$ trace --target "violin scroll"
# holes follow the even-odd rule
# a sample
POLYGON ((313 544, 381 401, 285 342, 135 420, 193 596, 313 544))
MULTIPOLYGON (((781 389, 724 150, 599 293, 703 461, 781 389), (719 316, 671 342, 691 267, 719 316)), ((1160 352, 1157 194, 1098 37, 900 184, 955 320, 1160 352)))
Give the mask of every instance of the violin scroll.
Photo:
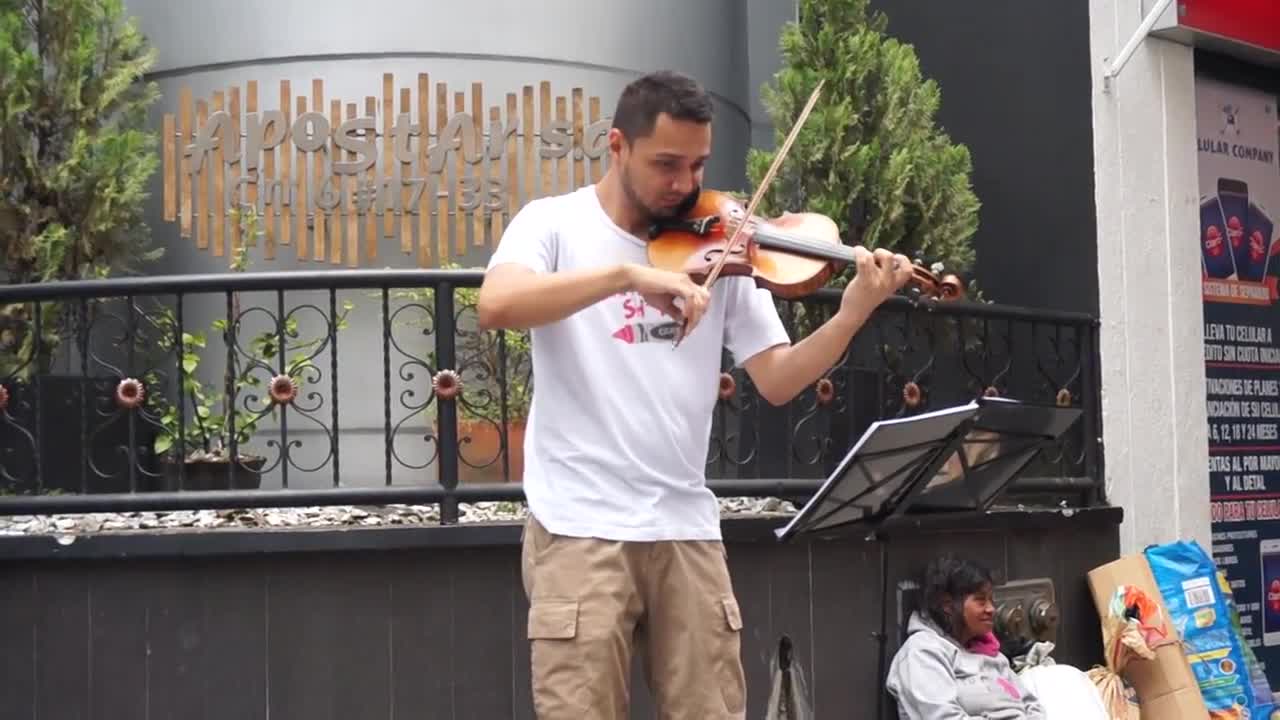
POLYGON ((914 302, 918 302, 922 297, 937 301, 948 302, 959 300, 965 297, 967 289, 963 280, 953 273, 939 274, 942 270, 940 264, 935 264, 932 269, 925 266, 918 254, 912 263, 912 277, 908 282, 906 289, 908 297, 914 302))

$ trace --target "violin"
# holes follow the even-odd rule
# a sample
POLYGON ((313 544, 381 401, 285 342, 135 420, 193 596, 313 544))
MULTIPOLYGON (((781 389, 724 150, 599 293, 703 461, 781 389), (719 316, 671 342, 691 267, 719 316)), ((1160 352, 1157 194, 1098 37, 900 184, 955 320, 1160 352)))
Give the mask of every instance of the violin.
MULTIPOLYGON (((687 273, 704 287, 709 287, 722 274, 746 276, 784 298, 792 299, 817 291, 840 267, 854 260, 854 249, 841 243, 837 225, 831 218, 812 212, 788 213, 776 218, 760 218, 754 212, 817 101, 826 79, 821 79, 816 86, 746 208, 722 191, 697 189, 670 218, 651 224, 647 254, 651 265, 667 270, 687 273)), ((911 293, 950 300, 963 296, 963 284, 953 274, 940 279, 917 260, 912 264, 911 293)), ((682 328, 674 344, 678 346, 686 331, 682 328)))
MULTIPOLYGON (((827 216, 814 212, 786 213, 773 219, 751 215, 733 196, 721 191, 707 189, 695 191, 671 218, 655 221, 648 230, 647 258, 654 267, 688 274, 694 281, 707 287, 719 276, 751 276, 758 285, 785 299, 794 299, 817 291, 854 258, 854 248, 842 243, 836 223, 827 216)), ((918 260, 912 262, 912 278, 907 282, 911 296, 950 301, 963 297, 965 287, 959 278, 950 274, 940 278, 918 260)))

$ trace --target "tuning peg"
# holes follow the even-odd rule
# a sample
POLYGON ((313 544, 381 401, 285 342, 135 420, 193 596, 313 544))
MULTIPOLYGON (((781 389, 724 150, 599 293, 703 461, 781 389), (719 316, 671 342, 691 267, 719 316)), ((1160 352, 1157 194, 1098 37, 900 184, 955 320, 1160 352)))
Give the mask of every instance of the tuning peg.
POLYGON ((942 298, 946 300, 955 300, 963 298, 966 293, 965 283, 956 274, 947 274, 941 278, 941 283, 940 287, 942 298))

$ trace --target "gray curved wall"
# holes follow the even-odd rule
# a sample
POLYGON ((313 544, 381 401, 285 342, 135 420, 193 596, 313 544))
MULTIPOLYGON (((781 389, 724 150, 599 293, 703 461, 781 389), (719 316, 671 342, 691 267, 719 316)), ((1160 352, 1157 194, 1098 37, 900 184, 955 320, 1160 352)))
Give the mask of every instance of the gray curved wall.
MULTIPOLYGON (((528 84, 550 81, 554 95, 567 95, 574 86, 600 99, 602 115, 608 116, 623 86, 642 72, 670 67, 695 75, 715 96, 717 107, 713 162, 707 171, 709 185, 742 188, 745 152, 750 143, 771 144, 771 128, 759 105, 759 88, 777 67, 777 28, 794 15, 794 2, 774 0, 648 0, 644 2, 541 2, 485 0, 463 3, 393 1, 362 4, 289 0, 265 4, 256 0, 230 0, 206 4, 168 0, 130 0, 126 4, 160 54, 153 76, 164 95, 151 114, 157 130, 164 112, 176 113, 180 88, 189 86, 195 98, 209 99, 213 92, 258 81, 260 112, 279 107, 279 81, 289 80, 293 96, 309 96, 313 78, 323 79, 327 117, 331 98, 356 103, 363 116, 365 96, 379 97, 378 122, 381 129, 382 74, 394 73, 396 89, 415 86, 417 74, 429 72, 431 83, 446 82, 450 91, 468 91, 472 82, 482 83, 486 108, 528 84)), ((166 272, 216 271, 221 267, 206 251, 194 251, 194 240, 177 238, 178 225, 161 218, 159 177, 153 191, 152 228, 171 250, 161 269, 166 272)), ((379 252, 378 265, 412 265, 412 259, 391 251, 379 252)), ((316 266, 308 261, 298 266, 287 253, 269 264, 274 270, 316 266)), ((436 112, 433 86, 430 113, 436 112)))
MULTIPOLYGON (((160 130, 165 113, 177 113, 181 88, 189 88, 195 98, 209 100, 214 92, 257 81, 259 112, 280 108, 280 81, 289 80, 293 97, 310 97, 313 78, 324 79, 324 116, 332 99, 356 103, 358 115, 364 116, 366 96, 378 97, 377 122, 381 131, 383 73, 394 73, 397 113, 400 88, 411 88, 416 106, 418 73, 429 73, 431 130, 435 131, 435 83, 447 82, 451 115, 454 91, 466 91, 469 113, 471 83, 482 83, 485 109, 524 87, 550 81, 553 95, 568 97, 573 87, 599 98, 601 115, 608 118, 624 84, 642 73, 661 68, 677 69, 697 77, 715 96, 714 159, 707 172, 708 186, 737 189, 744 185, 744 155, 749 144, 771 145, 773 132, 759 104, 759 88, 777 68, 777 39, 780 26, 795 15, 793 0, 647 0, 643 2, 531 2, 527 0, 474 0, 464 3, 391 1, 357 4, 310 0, 220 0, 216 4, 163 0, 127 0, 126 5, 160 55, 152 76, 164 96, 151 113, 152 126, 160 130)), ((350 329, 340 335, 342 461, 343 479, 382 478, 381 355, 381 326, 378 300, 361 291, 346 296, 357 303, 350 329)), ((162 177, 155 177, 148 217, 154 237, 168 249, 155 272, 201 273, 226 271, 228 259, 196 247, 195 237, 179 237, 179 223, 164 219, 162 177)), ((320 270, 347 265, 298 258, 296 248, 277 247, 276 259, 265 260, 255 251, 254 270, 320 270)), ((361 267, 414 267, 419 258, 401 252, 399 240, 383 237, 375 261, 361 255, 361 267)), ((223 298, 190 299, 186 308, 187 323, 204 328, 224 311, 223 298)), ((324 435, 307 433, 298 464, 318 463, 328 451, 324 435)), ((451 260, 466 265, 482 264, 489 250, 470 243, 471 253, 451 260)), ((399 337, 420 357, 428 348, 407 329, 399 337)), ((326 406, 320 415, 328 426, 328 361, 321 357, 326 406)), ((244 303, 275 307, 272 295, 244 297, 244 303)), ((328 298, 290 294, 289 303, 314 301, 326 307, 328 298)), ((397 468, 396 480, 422 479, 422 473, 397 468)), ((248 331, 268 330, 263 314, 248 331)), ((308 425, 290 420, 291 438, 308 425)), ((303 318, 303 333, 320 328, 303 318)), ((410 385, 396 380, 393 397, 410 385)), ((220 372, 219 362, 210 358, 209 372, 220 372)), ((382 168, 382 148, 379 142, 377 168, 382 168)), ((420 370, 414 384, 425 380, 420 370)))

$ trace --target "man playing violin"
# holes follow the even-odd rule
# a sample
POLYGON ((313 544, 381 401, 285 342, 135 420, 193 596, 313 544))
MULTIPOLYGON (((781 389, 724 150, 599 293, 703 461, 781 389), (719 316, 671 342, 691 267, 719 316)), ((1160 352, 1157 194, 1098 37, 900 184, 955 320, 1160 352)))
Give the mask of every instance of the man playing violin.
POLYGON ((526 430, 524 485, 530 512, 523 539, 522 574, 530 606, 527 630, 531 648, 533 702, 541 720, 626 719, 632 654, 641 657, 660 718, 708 720, 744 717, 746 689, 740 654, 741 619, 728 572, 717 499, 705 486, 705 466, 724 348, 770 404, 785 404, 833 367, 875 308, 903 286, 912 274, 905 256, 856 248, 856 273, 832 318, 807 338, 792 345, 769 294, 748 277, 722 276, 706 290, 686 275, 649 266, 645 240, 651 222, 678 214, 687 198, 698 194, 711 149, 713 108, 709 94, 693 80, 674 72, 657 72, 630 82, 619 98, 608 139, 612 164, 599 183, 560 195, 531 200, 513 217, 490 261, 477 306, 482 328, 531 329, 535 390, 526 430))

